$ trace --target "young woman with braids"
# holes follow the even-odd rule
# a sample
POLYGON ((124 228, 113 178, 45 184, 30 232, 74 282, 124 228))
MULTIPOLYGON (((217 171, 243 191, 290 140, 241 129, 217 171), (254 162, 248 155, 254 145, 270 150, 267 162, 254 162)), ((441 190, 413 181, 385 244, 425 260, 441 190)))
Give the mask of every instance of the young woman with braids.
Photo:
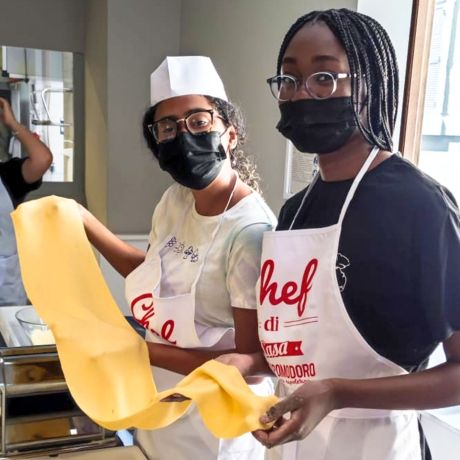
POLYGON ((392 137, 398 106, 398 73, 394 50, 385 30, 373 18, 345 9, 312 12, 298 19, 287 33, 280 50, 276 76, 267 80, 276 99, 282 116, 277 127, 301 152, 318 153, 320 172, 309 187, 288 200, 281 210, 277 231, 264 234, 261 275, 258 285, 259 303, 259 333, 264 354, 222 356, 219 360, 236 365, 245 376, 261 374, 269 370, 279 378, 282 400, 262 417, 262 422, 274 422, 273 429, 253 433, 269 449, 269 458, 324 460, 402 460, 431 458, 418 424, 417 411, 460 404, 460 238, 459 211, 450 192, 393 152, 392 137), (443 344, 447 358, 445 363, 426 371, 427 359, 439 343, 443 344))
MULTIPOLYGON (((156 386, 160 391, 175 386, 179 380, 206 361, 226 352, 249 353, 261 349, 257 337, 257 305, 254 287, 259 275, 262 233, 275 227, 276 219, 259 194, 255 168, 241 149, 245 139, 244 125, 240 112, 227 99, 223 85, 209 58, 195 57, 168 57, 151 76, 151 106, 144 115, 143 130, 145 140, 161 168, 170 174, 176 182, 164 194, 154 211, 147 253, 135 249, 122 242, 86 211, 82 210, 86 231, 90 240, 116 269, 126 278, 126 296, 134 317, 147 331, 146 338, 156 386)), ((248 433, 236 439, 220 440, 212 436, 201 421, 197 411, 193 409, 173 425, 155 431, 137 430, 136 441, 149 459, 162 460, 216 459, 257 460, 263 458, 265 448, 248 433)), ((274 392, 270 379, 260 379, 252 388, 258 393, 265 395, 274 392)))

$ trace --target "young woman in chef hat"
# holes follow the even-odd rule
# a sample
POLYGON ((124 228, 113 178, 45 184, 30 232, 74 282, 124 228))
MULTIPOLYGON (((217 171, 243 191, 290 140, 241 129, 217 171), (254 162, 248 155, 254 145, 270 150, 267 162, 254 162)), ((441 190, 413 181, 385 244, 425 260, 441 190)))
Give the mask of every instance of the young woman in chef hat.
MULTIPOLYGON (((240 148, 245 136, 244 125, 240 113, 228 100, 223 84, 209 58, 199 56, 167 57, 151 76, 151 106, 144 115, 143 132, 148 146, 162 169, 171 175, 175 182, 164 194, 154 210, 147 254, 125 244, 112 234, 87 211, 83 212, 86 231, 90 240, 126 279, 126 295, 134 317, 147 330, 146 337, 156 385, 159 391, 172 387, 187 374, 208 360, 227 352, 250 353, 258 350, 255 284, 259 275, 262 233, 275 227, 275 217, 259 194, 255 169, 240 148)), ((184 460, 193 458, 202 460, 209 459, 256 460, 263 458, 264 448, 249 434, 230 440, 220 440, 212 436, 203 424, 195 408, 171 426, 155 431, 137 431, 136 440, 149 459, 184 460)), ((261 395, 272 393, 271 381, 266 379, 252 386, 261 395)))

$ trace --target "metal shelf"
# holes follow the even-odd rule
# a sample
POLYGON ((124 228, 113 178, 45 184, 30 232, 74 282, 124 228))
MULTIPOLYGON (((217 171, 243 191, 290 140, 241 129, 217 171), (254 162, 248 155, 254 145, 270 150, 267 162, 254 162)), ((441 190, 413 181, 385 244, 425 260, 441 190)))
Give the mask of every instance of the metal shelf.
MULTIPOLYGON (((66 411, 45 413, 41 414, 30 415, 13 417, 9 417, 6 421, 6 426, 18 425, 19 424, 27 423, 44 421, 53 420, 71 417, 82 417, 82 412, 77 406, 75 409, 66 411)), ((94 426, 97 427, 97 425, 94 426)))
POLYGON ((52 382, 48 381, 46 382, 42 382, 19 384, 8 384, 5 386, 4 384, 0 384, 0 391, 5 393, 6 397, 12 397, 29 396, 41 394, 52 393, 67 391, 68 387, 65 381, 64 380, 60 381, 52 382))

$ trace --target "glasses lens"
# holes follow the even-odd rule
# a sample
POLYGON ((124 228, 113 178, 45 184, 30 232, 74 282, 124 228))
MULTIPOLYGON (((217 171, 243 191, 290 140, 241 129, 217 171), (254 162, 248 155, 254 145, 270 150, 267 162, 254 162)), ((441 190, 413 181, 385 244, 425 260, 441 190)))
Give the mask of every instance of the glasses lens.
POLYGON ((175 120, 169 119, 163 119, 153 124, 152 132, 154 136, 156 141, 160 143, 169 141, 175 138, 177 131, 177 125, 175 120))
POLYGON ((195 112, 187 116, 185 119, 177 120, 171 118, 167 118, 160 120, 153 124, 152 132, 157 142, 161 143, 171 141, 176 137, 178 129, 178 123, 184 122, 188 132, 194 135, 206 133, 211 131, 213 123, 213 114, 211 110, 209 111, 201 111, 195 112))
POLYGON ((334 77, 331 73, 325 72, 319 72, 311 75, 307 78, 306 83, 307 88, 310 94, 315 98, 320 99, 324 99, 328 98, 335 92, 336 86, 336 82, 334 77))
POLYGON ((269 80, 270 89, 273 95, 277 100, 282 101, 287 101, 291 99, 295 94, 297 85, 296 81, 293 77, 286 75, 280 75, 274 77, 269 80))
POLYGON ((198 134, 205 133, 209 132, 212 128, 213 120, 212 112, 202 111, 204 112, 196 112, 189 115, 186 119, 186 124, 188 131, 192 134, 198 134))

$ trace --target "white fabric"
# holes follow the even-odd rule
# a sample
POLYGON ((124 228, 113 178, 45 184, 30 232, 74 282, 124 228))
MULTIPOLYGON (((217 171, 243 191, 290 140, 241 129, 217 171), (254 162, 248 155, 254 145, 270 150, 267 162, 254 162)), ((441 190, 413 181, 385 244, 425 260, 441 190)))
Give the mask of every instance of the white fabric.
MULTIPOLYGON (((262 232, 274 228, 277 220, 270 209, 258 194, 254 192, 239 202, 225 213, 220 230, 208 255, 202 276, 197 285, 196 310, 196 320, 204 325, 215 326, 233 326, 233 319, 231 307, 257 309, 254 287, 259 276, 262 239, 262 232)), ((162 297, 188 292, 196 276, 199 264, 209 244, 209 237, 220 220, 221 215, 208 217, 200 215, 195 211, 193 194, 186 188, 175 183, 166 191, 154 212, 152 223, 152 230, 149 236, 149 244, 154 245, 156 241, 163 240, 173 229, 177 229, 176 239, 160 251, 163 261, 161 287, 162 297), (177 222, 182 218, 184 207, 188 209, 181 226, 177 228, 177 222)))
MULTIPOLYGON (((281 390, 288 394, 310 380, 333 378, 363 379, 402 375, 407 373, 403 368, 379 355, 369 345, 360 334, 349 317, 342 299, 336 276, 336 263, 342 222, 349 204, 358 188, 359 183, 378 151, 374 148, 355 179, 343 206, 338 223, 329 227, 273 232, 264 234, 261 275, 258 285, 260 298, 259 317, 259 336, 269 365, 281 381, 281 390)), ((272 449, 267 458, 289 460, 303 459, 316 460, 420 460, 421 454, 416 412, 366 409, 344 409, 331 412, 303 441, 272 449)), ((307 193, 314 189, 314 184, 307 193)))
MULTIPOLYGON (((180 216, 177 220, 174 227, 160 239, 152 242, 146 255, 145 261, 126 277, 126 296, 134 318, 148 331, 152 333, 151 341, 168 344, 183 348, 210 348, 219 349, 234 348, 234 327, 224 327, 206 326, 195 320, 196 288, 206 263, 208 254, 222 225, 223 219, 234 192, 233 188, 223 212, 208 238, 206 248, 200 256, 196 258, 195 264, 198 268, 195 272, 193 281, 186 291, 166 293, 161 288, 161 280, 168 276, 163 269, 167 264, 164 259, 162 250, 168 253, 173 247, 168 243, 176 238, 177 233, 183 226, 185 218, 193 206, 192 202, 184 203, 180 216)), ((177 270, 184 270, 182 266, 177 270)))
POLYGON ((210 58, 202 56, 178 56, 174 57, 168 56, 151 75, 150 82, 151 105, 153 106, 162 101, 173 97, 192 94, 205 95, 222 99, 227 101, 227 96, 222 82, 210 58))
MULTIPOLYGON (((231 306, 240 307, 240 304, 232 304, 232 300, 240 301, 243 308, 256 308, 254 285, 258 276, 262 235, 264 230, 273 228, 276 219, 257 193, 253 193, 219 216, 207 217, 201 216, 196 212, 194 198, 189 189, 176 184, 168 189, 155 209, 149 241, 150 245, 145 261, 126 278, 126 295, 134 316, 148 330, 145 340, 188 348, 227 349, 234 347, 234 330, 231 306)), ((171 426, 155 431, 137 430, 136 441, 150 460, 174 459, 178 460, 191 458, 229 460, 262 460, 265 449, 249 434, 231 440, 220 440, 211 435, 204 426, 196 409, 192 409, 189 413, 171 426)), ((184 377, 177 373, 153 367, 156 385, 159 391, 172 387, 184 377)), ((271 379, 266 379, 260 384, 252 387, 257 394, 266 395, 273 393, 271 379)))
POLYGON ((17 252, 15 235, 10 214, 14 209, 11 199, 8 192, 0 178, 0 306, 9 305, 25 305, 27 302, 27 297, 22 282, 17 252))

